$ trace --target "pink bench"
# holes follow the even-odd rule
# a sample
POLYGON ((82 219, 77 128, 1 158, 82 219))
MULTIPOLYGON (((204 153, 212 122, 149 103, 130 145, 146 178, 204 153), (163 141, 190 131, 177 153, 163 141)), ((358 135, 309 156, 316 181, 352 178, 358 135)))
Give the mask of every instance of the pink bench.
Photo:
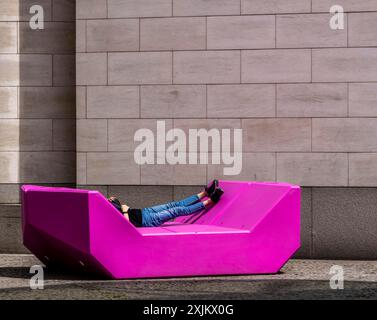
POLYGON ((219 204, 208 211, 181 218, 157 228, 136 228, 125 219, 99 192, 74 189, 31 186, 22 186, 23 221, 22 225, 24 245, 47 266, 55 266, 96 273, 113 279, 238 274, 256 274, 277 273, 300 246, 300 188, 289 184, 219 181, 225 193, 219 204))

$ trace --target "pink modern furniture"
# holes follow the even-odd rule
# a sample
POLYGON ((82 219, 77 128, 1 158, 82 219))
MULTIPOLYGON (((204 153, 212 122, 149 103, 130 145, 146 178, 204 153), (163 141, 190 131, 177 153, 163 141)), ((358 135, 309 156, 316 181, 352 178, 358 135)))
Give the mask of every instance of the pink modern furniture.
POLYGON ((189 276, 244 274, 266 274, 277 273, 300 246, 300 187, 282 183, 237 182, 219 181, 225 193, 219 204, 208 211, 181 218, 157 228, 136 228, 125 219, 99 192, 74 189, 27 186, 22 186, 23 221, 22 226, 24 245, 46 265, 73 269, 94 273, 114 279, 189 276))

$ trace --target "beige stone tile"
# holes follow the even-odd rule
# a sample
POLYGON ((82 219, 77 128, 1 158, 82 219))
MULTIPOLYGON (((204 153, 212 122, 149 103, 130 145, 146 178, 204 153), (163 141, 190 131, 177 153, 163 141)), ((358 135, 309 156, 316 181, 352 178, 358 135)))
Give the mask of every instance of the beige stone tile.
POLYGON ((7 203, 5 204, 0 204, 0 217, 3 218, 20 218, 21 216, 21 208, 20 204, 11 204, 7 203))
POLYGON ((174 199, 172 198, 173 192, 173 186, 114 186, 109 186, 109 195, 117 197, 122 203, 124 203, 133 208, 142 208, 149 207, 170 202, 174 199))
POLYGON ((117 18, 140 17, 163 17, 172 15, 172 0, 108 0, 108 8, 109 18, 117 18))
POLYGON ((76 56, 76 81, 77 85, 107 85, 107 53, 78 53, 76 56))
POLYGON ((18 108, 18 99, 17 88, 15 87, 0 87, 0 118, 17 118, 18 108))
POLYGON ((52 150, 52 120, 46 119, 29 119, 25 120, 19 120, 19 149, 22 151, 48 151, 52 150))
POLYGON ((347 154, 341 153, 283 153, 281 154, 277 154, 277 181, 289 182, 303 186, 348 186, 348 163, 347 154))
POLYGON ((232 129, 241 128, 241 123, 239 119, 174 119, 174 127, 179 128, 187 132, 191 129, 201 129, 199 128, 210 129, 215 128, 220 130, 223 129, 232 129))
POLYGON ((99 87, 95 86, 96 87, 88 87, 87 92, 87 118, 139 118, 139 88, 136 86, 109 86, 105 87, 103 86, 99 87))
POLYGON ((19 175, 21 183, 76 183, 76 152, 23 152, 19 155, 20 159, 20 168, 19 175))
MULTIPOLYGON (((30 8, 34 5, 40 5, 44 10, 44 20, 47 22, 52 21, 52 1, 50 0, 14 0, 14 2, 19 2, 19 11, 18 15, 21 18, 17 18, 17 21, 20 21, 29 22, 32 16, 32 14, 30 14, 30 8)), ((10 0, 6 0, 4 1, 8 1, 10 0)))
POLYGON ((329 26, 329 22, 330 18, 329 14, 298 14, 294 15, 283 15, 277 16, 276 27, 277 33, 276 35, 278 48, 301 48, 324 47, 347 47, 347 19, 345 19, 345 28, 342 30, 332 30, 329 26))
POLYGON ((0 135, 2 138, 0 141, 0 151, 35 151, 52 150, 52 120, 13 120, 7 119, 5 120, 0 120, 0 135))
POLYGON ((4 184, 5 183, 18 183, 19 181, 19 164, 20 154, 17 152, 0 152, 0 166, 3 170, 0 170, 0 183, 4 184))
POLYGON ((377 141, 376 137, 377 127, 377 119, 373 118, 331 118, 327 119, 313 119, 312 145, 313 151, 324 152, 373 152, 377 151, 377 141))
POLYGON ((218 15, 236 15, 240 14, 240 0, 173 0, 173 12, 175 16, 195 16, 218 15))
POLYGON ((196 17, 189 18, 164 18, 142 19, 140 23, 141 41, 141 50, 149 51, 156 50, 191 50, 206 49, 206 18, 196 17))
POLYGON ((313 82, 342 82, 377 81, 377 48, 336 48, 332 49, 313 49, 313 82))
POLYGON ((107 151, 107 119, 77 119, 77 151, 82 152, 89 151, 107 151))
POLYGON ((77 20, 76 23, 76 52, 86 52, 86 44, 87 46, 86 39, 86 27, 87 21, 85 20, 77 20))
POLYGON ((5 204, 15 204, 20 203, 20 185, 18 184, 0 184, 0 203, 5 204))
POLYGON ((21 54, 19 62, 19 77, 21 86, 48 86, 52 85, 52 55, 27 54, 21 54))
POLYGON ((377 153, 350 153, 349 156, 349 186, 370 187, 375 187, 377 184, 377 153))
POLYGON ((76 174, 77 180, 77 184, 80 185, 85 185, 86 183, 86 163, 87 159, 86 158, 87 154, 85 153, 77 153, 76 163, 77 169, 77 176, 76 174))
POLYGON ((109 84, 113 85, 142 84, 168 84, 172 83, 172 52, 139 52, 131 53, 109 53, 109 84))
POLYGON ((289 118, 284 119, 248 119, 242 120, 242 125, 244 137, 244 141, 243 142, 245 151, 270 152, 280 152, 311 151, 311 119, 289 118))
MULTIPOLYGON (((0 49, 0 53, 17 53, 17 23, 13 22, 0 22, 0 36, 1 42, 0 49)), ((1 6, 0 9, 1 11, 1 6)))
POLYGON ((21 22, 19 25, 19 47, 20 53, 35 53, 42 54, 40 53, 52 54, 61 53, 59 54, 68 53, 75 53, 75 23, 63 22, 45 22, 44 29, 36 31, 30 28, 29 22, 21 22))
POLYGON ((0 0, 0 21, 18 21, 19 19, 19 3, 18 1, 0 0))
POLYGON ((280 117, 346 117, 348 101, 347 84, 283 84, 277 86, 277 115, 280 117))
POLYGON ((53 82, 54 86, 74 86, 76 82, 76 76, 75 63, 76 59, 75 55, 54 55, 53 62, 53 82))
POLYGON ((135 162, 133 153, 118 153, 113 152, 109 153, 87 153, 87 184, 112 185, 140 185, 140 168, 135 162))
POLYGON ((275 16, 271 15, 266 15, 264 16, 243 16, 221 17, 209 17, 207 20, 207 33, 208 49, 243 49, 266 48, 275 48, 275 16))
POLYGON ((360 11, 376 11, 377 9, 377 4, 375 0, 365 0, 361 1, 357 0, 337 0, 336 3, 332 0, 312 0, 312 11, 315 12, 329 12, 330 8, 334 5, 336 4, 341 6, 343 7, 345 12, 360 11))
POLYGON ((205 185, 207 182, 207 170, 206 166, 201 164, 193 165, 188 164, 186 165, 174 165, 174 178, 173 183, 175 185, 205 185))
POLYGON ((201 185, 197 186, 173 186, 173 196, 174 201, 179 201, 184 199, 199 192, 203 189, 203 186, 201 185))
POLYGON ((311 55, 310 50, 298 50, 300 49, 286 50, 281 49, 279 50, 266 50, 244 51, 242 53, 242 83, 272 83, 303 82, 310 82, 311 78, 311 55))
POLYGON ((311 0, 283 0, 285 1, 277 0, 241 0, 242 8, 242 14, 264 14, 287 13, 306 13, 311 11, 311 0))
POLYGON ((145 164, 140 166, 141 173, 141 185, 153 185, 157 186, 164 185, 174 185, 174 166, 167 164, 163 165, 163 164, 145 164))
POLYGON ((174 201, 179 201, 186 198, 199 192, 203 189, 203 186, 201 185, 199 186, 175 186, 173 187, 174 195, 174 201))
POLYGON ((139 19, 111 19, 107 20, 87 20, 87 52, 100 52, 123 51, 135 51, 139 50, 139 19))
POLYGON ((76 89, 76 118, 78 119, 82 119, 87 117, 87 88, 85 87, 81 87, 77 86, 76 89))
POLYGON ((216 179, 229 180, 252 181, 276 181, 275 171, 276 173, 276 158, 275 153, 253 153, 233 154, 233 153, 229 156, 236 157, 240 157, 242 165, 242 169, 240 173, 236 175, 229 175, 224 173, 224 168, 230 168, 234 167, 235 172, 236 170, 235 164, 224 164, 222 159, 222 164, 214 164, 210 162, 208 166, 208 180, 216 179))
POLYGON ((349 14, 349 46, 355 47, 362 46, 377 46, 377 12, 369 13, 353 13, 349 14))
POLYGON ((60 151, 76 151, 76 119, 57 119, 53 121, 53 150, 60 151))
POLYGON ((195 165, 191 164, 178 164, 174 165, 166 164, 161 164, 147 165, 141 165, 141 184, 146 185, 205 185, 207 180, 206 165, 204 164, 199 164, 195 165))
POLYGON ((174 52, 174 83, 179 84, 202 84, 207 83, 211 84, 230 83, 239 83, 240 79, 240 51, 204 51, 200 52, 190 51, 185 52, 174 52))
POLYGON ((377 88, 377 83, 350 83, 349 86, 349 115, 353 117, 377 117, 377 94, 376 96, 377 88))
MULTIPOLYGON (((4 254, 30 254, 30 252, 23 246, 22 241, 22 237, 21 233, 22 229, 21 224, 21 218, 13 218, 4 217, 6 218, 0 217, 0 251, 4 254)), ((20 213, 20 206, 15 209, 20 213)))
POLYGON ((57 21, 67 21, 65 22, 75 21, 76 15, 76 0, 52 0, 52 4, 53 10, 52 12, 53 18, 52 20, 57 21))
POLYGON ((206 90, 205 86, 199 85, 183 85, 175 86, 166 85, 162 86, 143 86, 141 89, 141 117, 146 118, 156 118, 160 117, 169 118, 198 118, 205 117, 206 113, 206 90))
POLYGON ((234 144, 235 140, 238 139, 242 139, 242 133, 239 132, 240 138, 235 134, 235 129, 241 129, 241 123, 239 119, 174 119, 174 128, 183 131, 186 139, 182 141, 182 139, 176 141, 176 145, 183 150, 186 149, 187 152, 207 153, 208 152, 220 152, 223 146, 226 147, 226 138, 230 136, 229 147, 233 150, 236 146, 238 152, 243 151, 239 148, 243 148, 240 141, 240 146, 234 144))
POLYGON ((19 90, 19 100, 20 98, 19 114, 20 118, 27 119, 35 118, 35 119, 66 118, 75 118, 75 87, 21 87, 19 90))
MULTIPOLYGON (((157 136, 157 119, 139 119, 141 120, 135 119, 115 119, 113 120, 109 120, 109 127, 108 131, 109 151, 121 151, 134 152, 137 147, 143 142, 139 141, 135 141, 135 133, 140 129, 144 129, 153 131, 154 136, 154 145, 155 147, 157 136)), ((161 120, 165 122, 165 133, 172 128, 172 120, 161 120)))
POLYGON ((0 151, 19 151, 20 129, 19 120, 7 119, 5 120, 0 120, 0 134, 1 138, 0 143, 0 151))
POLYGON ((235 118, 240 117, 244 118, 249 117, 275 117, 275 85, 267 85, 212 85, 208 86, 208 117, 213 118, 235 118))
POLYGON ((19 55, 13 54, 0 54, 0 86, 18 86, 20 81, 19 80, 20 76, 19 59, 19 55))
POLYGON ((106 18, 107 16, 107 0, 77 0, 76 3, 76 18, 79 19, 91 19, 106 18))

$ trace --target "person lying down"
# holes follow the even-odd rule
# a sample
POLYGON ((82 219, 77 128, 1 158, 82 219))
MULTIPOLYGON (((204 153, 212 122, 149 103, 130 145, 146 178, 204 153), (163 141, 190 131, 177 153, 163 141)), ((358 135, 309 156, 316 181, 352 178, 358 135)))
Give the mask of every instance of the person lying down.
POLYGON ((108 198, 109 202, 124 215, 124 217, 137 227, 157 227, 175 218, 182 216, 188 216, 213 206, 219 202, 224 192, 219 186, 218 180, 213 180, 204 190, 183 200, 141 209, 137 209, 131 208, 125 204, 123 204, 115 197, 108 198))

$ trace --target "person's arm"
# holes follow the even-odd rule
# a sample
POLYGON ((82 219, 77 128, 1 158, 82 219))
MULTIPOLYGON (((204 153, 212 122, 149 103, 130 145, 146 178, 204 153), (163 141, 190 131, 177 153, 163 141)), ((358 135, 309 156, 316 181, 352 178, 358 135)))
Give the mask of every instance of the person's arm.
POLYGON ((127 220, 131 220, 129 218, 128 211, 130 208, 130 207, 126 205, 122 205, 121 208, 122 208, 122 212, 124 216, 127 220))

